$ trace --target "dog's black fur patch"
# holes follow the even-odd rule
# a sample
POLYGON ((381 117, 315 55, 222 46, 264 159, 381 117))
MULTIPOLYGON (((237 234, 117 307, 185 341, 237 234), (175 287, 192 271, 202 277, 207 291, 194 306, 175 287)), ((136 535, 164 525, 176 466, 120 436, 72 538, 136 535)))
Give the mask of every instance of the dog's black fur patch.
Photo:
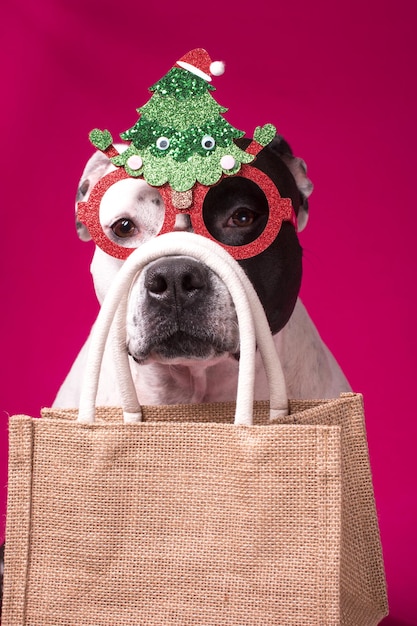
MULTIPOLYGON (((256 290, 267 316, 271 330, 274 334, 280 331, 288 321, 295 306, 301 284, 302 274, 302 250, 294 226, 289 222, 284 222, 274 242, 263 252, 257 256, 239 261, 256 290)), ((252 165, 265 173, 273 181, 282 197, 291 199, 296 215, 298 215, 304 200, 288 167, 281 158, 282 154, 292 156, 291 149, 284 140, 278 138, 261 151, 252 165)), ((222 192, 226 199, 228 192, 228 186, 239 185, 239 176, 230 179, 226 178, 214 188, 218 202, 213 202, 213 212, 220 211, 228 202, 222 202, 222 192)), ((262 215, 265 211, 261 199, 249 190, 245 193, 250 194, 250 202, 258 204, 261 215, 260 226, 265 225, 266 219, 263 221, 262 215)), ((238 141, 240 147, 244 148, 250 143, 247 139, 238 141)), ((253 232, 249 241, 257 237, 260 232, 253 232)), ((231 244, 247 243, 244 239, 240 242, 235 241, 231 244)), ((246 237, 243 230, 242 237, 246 237)))

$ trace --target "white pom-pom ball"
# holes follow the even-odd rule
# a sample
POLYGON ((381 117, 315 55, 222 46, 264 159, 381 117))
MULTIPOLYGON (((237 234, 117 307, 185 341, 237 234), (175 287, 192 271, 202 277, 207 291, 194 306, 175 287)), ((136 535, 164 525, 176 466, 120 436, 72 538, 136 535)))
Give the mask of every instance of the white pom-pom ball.
POLYGON ((210 64, 210 71, 213 76, 220 76, 224 73, 225 69, 225 65, 223 61, 215 61, 210 64))

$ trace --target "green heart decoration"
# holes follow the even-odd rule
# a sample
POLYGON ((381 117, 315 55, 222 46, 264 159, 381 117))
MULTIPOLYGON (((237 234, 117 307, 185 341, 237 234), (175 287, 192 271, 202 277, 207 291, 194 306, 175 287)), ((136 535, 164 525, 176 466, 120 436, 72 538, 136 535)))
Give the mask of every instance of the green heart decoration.
POLYGON ((89 134, 89 138, 92 144, 98 149, 104 151, 112 145, 113 139, 111 133, 107 130, 102 131, 98 129, 93 129, 89 134))

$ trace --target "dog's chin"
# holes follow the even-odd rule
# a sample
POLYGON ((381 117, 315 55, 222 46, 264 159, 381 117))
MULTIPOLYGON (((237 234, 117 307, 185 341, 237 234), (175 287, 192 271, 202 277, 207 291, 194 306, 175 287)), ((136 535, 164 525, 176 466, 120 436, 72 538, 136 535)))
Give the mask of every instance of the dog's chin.
POLYGON ((206 361, 210 362, 222 360, 237 351, 237 347, 221 343, 217 344, 206 339, 198 338, 189 335, 183 332, 178 332, 163 340, 147 345, 145 349, 138 351, 129 346, 129 353, 133 360, 139 364, 143 364, 154 362, 169 364, 173 365, 180 364, 186 364, 190 365, 194 362, 206 361))

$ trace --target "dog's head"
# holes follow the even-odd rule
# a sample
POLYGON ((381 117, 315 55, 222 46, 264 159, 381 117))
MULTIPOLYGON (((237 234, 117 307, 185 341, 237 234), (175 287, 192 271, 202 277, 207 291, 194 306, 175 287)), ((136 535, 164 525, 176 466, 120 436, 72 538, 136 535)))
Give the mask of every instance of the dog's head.
MULTIPOLYGON (((128 325, 128 344, 131 355, 140 363, 153 360, 173 363, 194 360, 223 358, 227 354, 236 354, 239 350, 235 311, 227 289, 213 272, 193 259, 182 256, 159 259, 147 266, 135 284, 129 300, 128 325)), ((285 220, 272 244, 259 254, 239 261, 255 288, 264 307, 272 332, 277 333, 287 322, 294 308, 300 287, 302 270, 302 252, 294 225, 285 220)), ((101 202, 99 218, 102 230, 109 239, 122 246, 135 247, 157 235, 164 220, 164 202, 157 188, 149 186, 143 179, 128 178, 119 181, 107 191, 101 202)), ((204 202, 207 228, 221 244, 243 245, 256 239, 265 227, 268 217, 268 204, 264 194, 247 178, 235 176, 224 178, 209 191, 204 202)), ((308 216, 308 197, 312 190, 304 161, 294 156, 285 140, 278 135, 257 156, 253 166, 265 173, 274 184, 283 198, 290 198, 298 221, 298 231, 305 227, 308 216)), ((98 300, 102 301, 115 275, 123 262, 96 247, 91 268, 98 300)), ((76 201, 86 201, 94 185, 114 168, 106 156, 97 151, 87 164, 80 182, 76 201)), ((175 223, 175 230, 191 230, 189 215, 179 213, 175 223)), ((79 236, 84 242, 92 238, 84 224, 76 223, 79 236)), ((244 149, 250 140, 239 140, 244 149)))

